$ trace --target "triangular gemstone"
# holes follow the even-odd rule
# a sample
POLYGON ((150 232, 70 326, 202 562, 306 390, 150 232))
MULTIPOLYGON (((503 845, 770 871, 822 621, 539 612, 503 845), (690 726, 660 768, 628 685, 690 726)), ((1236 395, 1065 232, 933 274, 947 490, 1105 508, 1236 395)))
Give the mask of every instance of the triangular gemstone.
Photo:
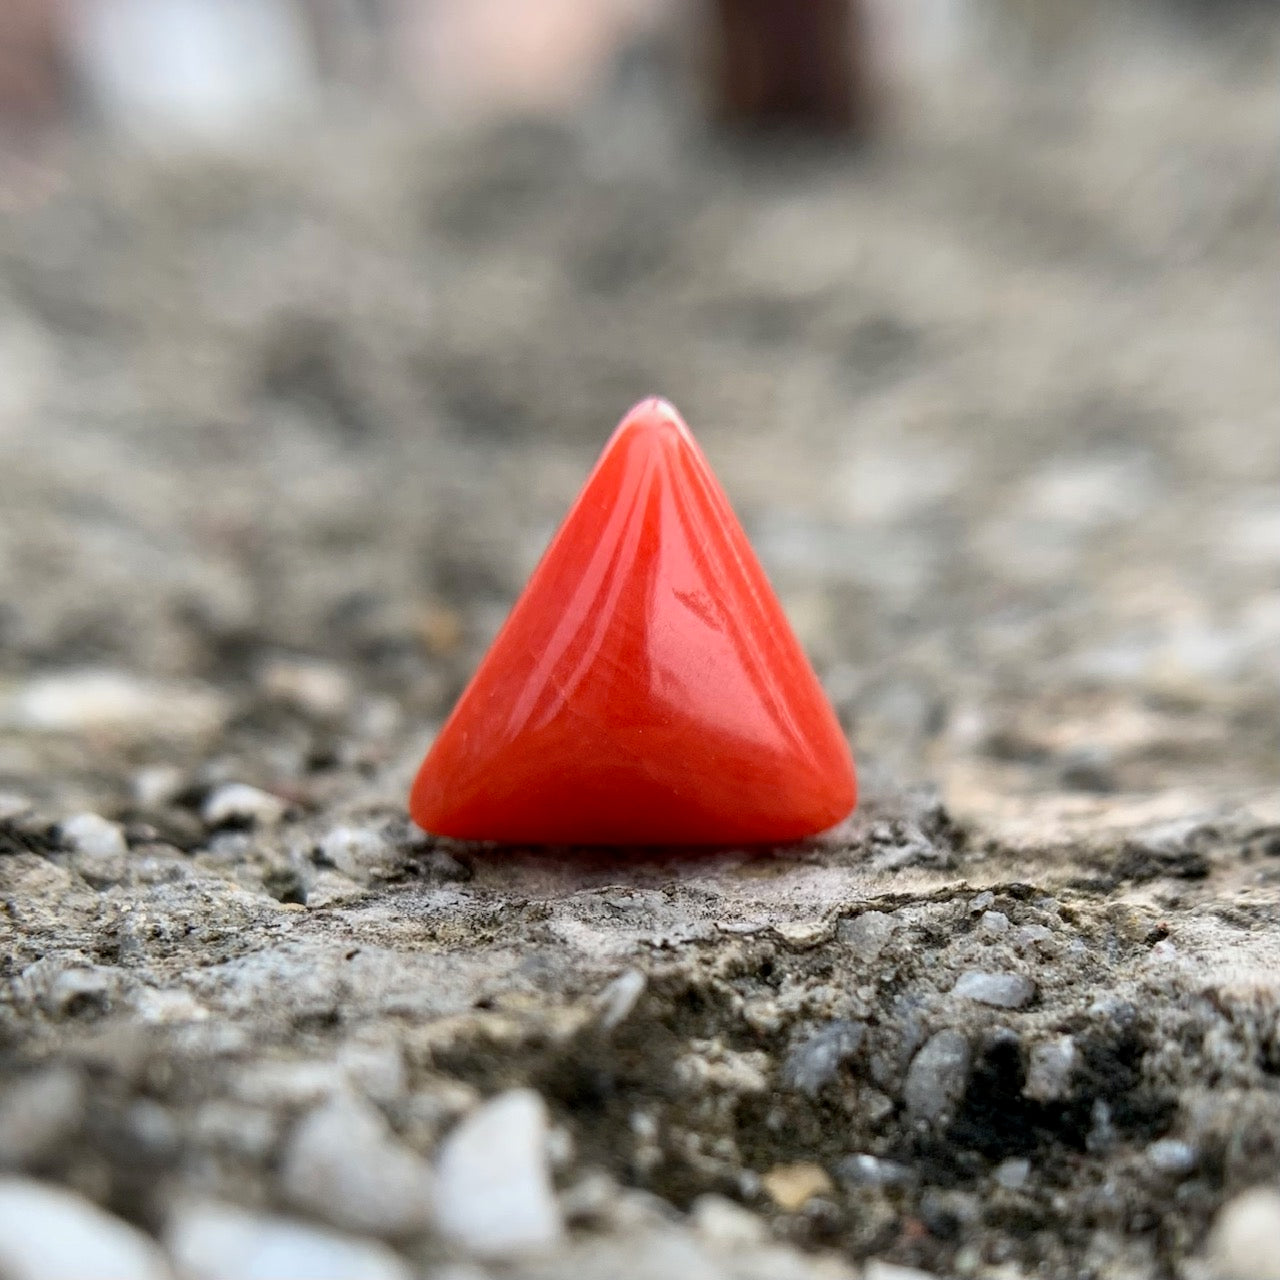
POLYGON ((844 818, 855 804, 856 786, 850 750, 828 701, 700 448, 672 405, 654 398, 638 405, 620 424, 485 658, 425 758, 411 792, 410 813, 419 826, 442 836, 527 844, 642 845, 717 845, 788 842, 820 831, 844 818))

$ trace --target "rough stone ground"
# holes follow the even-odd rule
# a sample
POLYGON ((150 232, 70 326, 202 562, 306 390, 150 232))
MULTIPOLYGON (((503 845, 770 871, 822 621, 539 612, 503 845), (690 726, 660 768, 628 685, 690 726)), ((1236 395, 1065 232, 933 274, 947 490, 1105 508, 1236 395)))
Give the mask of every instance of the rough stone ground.
MULTIPOLYGON (((144 1265, 193 1277, 247 1274, 246 1258, 283 1239, 319 1276, 499 1277, 890 1277, 892 1263, 942 1276, 1271 1275, 1247 1257, 1248 1212, 1275 1238, 1276 1201, 1255 1198, 1205 1243, 1226 1201, 1280 1177, 1280 372, 1276 357, 1274 85, 1257 62, 1179 37, 1066 94, 956 82, 863 157, 678 138, 657 114, 615 97, 583 128, 521 126, 450 138, 339 124, 257 164, 77 154, 68 180, 12 216, 0 244, 0 902, 0 1161, 15 1173, 65 1187, 165 1242, 144 1265), (761 853, 596 855, 449 847, 409 830, 402 805, 412 769, 616 418, 655 389, 675 398, 700 434, 850 729, 866 799, 849 824, 807 847, 761 853), (440 1155, 484 1098, 533 1089, 506 1097, 498 1114, 523 1156, 440 1155), (515 1197, 499 1222, 469 1192, 475 1159, 515 1197)), ((41 1274, 32 1238, 58 1226, 0 1181, 0 1274, 41 1274)))

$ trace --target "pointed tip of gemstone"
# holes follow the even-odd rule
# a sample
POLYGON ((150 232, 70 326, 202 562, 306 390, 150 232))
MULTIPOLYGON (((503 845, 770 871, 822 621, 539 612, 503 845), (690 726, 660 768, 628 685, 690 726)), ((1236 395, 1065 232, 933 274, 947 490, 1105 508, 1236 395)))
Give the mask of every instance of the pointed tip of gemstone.
POLYGON ((664 424, 677 426, 684 430, 688 429, 683 417, 669 400, 661 396, 651 396, 643 399, 633 406, 623 417, 621 425, 642 425, 655 426, 664 424))
POLYGON ((845 818, 856 802, 856 775, 845 736, 732 511, 685 422, 669 400, 651 396, 628 411, 508 619, 421 766, 409 803, 415 822, 438 835, 526 844, 689 845, 781 843, 816 834, 845 818), (660 484, 653 484, 655 450, 666 456, 660 484))
POLYGON ((676 436, 683 440, 692 441, 692 434, 680 413, 670 401, 662 397, 654 396, 640 401, 625 414, 609 441, 606 450, 624 437, 642 434, 658 438, 665 436, 676 436))

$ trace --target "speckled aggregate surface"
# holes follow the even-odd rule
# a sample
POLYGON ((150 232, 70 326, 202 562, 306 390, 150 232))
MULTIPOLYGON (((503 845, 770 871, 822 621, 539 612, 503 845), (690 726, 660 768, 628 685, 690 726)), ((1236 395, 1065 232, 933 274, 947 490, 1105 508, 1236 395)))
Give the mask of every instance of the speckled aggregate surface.
POLYGON ((90 160, 0 240, 0 1162, 12 1172, 60 1185, 161 1239, 180 1275, 290 1235, 353 1276, 834 1277, 916 1266, 933 1275, 1200 1276, 1244 1244, 1205 1241, 1225 1202, 1280 1175, 1280 422, 1272 84, 1213 48, 1189 45, 1056 111, 1020 113, 999 93, 902 123, 872 154, 742 149, 650 131, 627 151, 598 128, 519 126, 458 138, 338 125, 265 162, 90 160), (618 415, 652 390, 671 396, 699 434, 852 734, 866 799, 848 824, 798 850, 614 855, 461 848, 410 829, 403 804, 413 768, 618 415), (440 1146, 483 1101, 513 1092, 532 1171, 513 1191, 541 1248, 501 1254, 439 1225, 452 1169, 440 1146))

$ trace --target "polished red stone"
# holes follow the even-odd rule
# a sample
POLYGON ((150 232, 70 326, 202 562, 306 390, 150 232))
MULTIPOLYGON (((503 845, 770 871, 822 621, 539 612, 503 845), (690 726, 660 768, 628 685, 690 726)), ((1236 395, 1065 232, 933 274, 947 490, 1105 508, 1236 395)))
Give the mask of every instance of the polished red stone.
POLYGON ((621 423, 489 651, 424 760, 411 792, 410 813, 419 826, 438 835, 525 844, 644 845, 716 845, 784 842, 816 833, 843 819, 855 804, 856 786, 850 751, 832 709, 706 459, 674 407, 652 398, 638 405, 621 423))

